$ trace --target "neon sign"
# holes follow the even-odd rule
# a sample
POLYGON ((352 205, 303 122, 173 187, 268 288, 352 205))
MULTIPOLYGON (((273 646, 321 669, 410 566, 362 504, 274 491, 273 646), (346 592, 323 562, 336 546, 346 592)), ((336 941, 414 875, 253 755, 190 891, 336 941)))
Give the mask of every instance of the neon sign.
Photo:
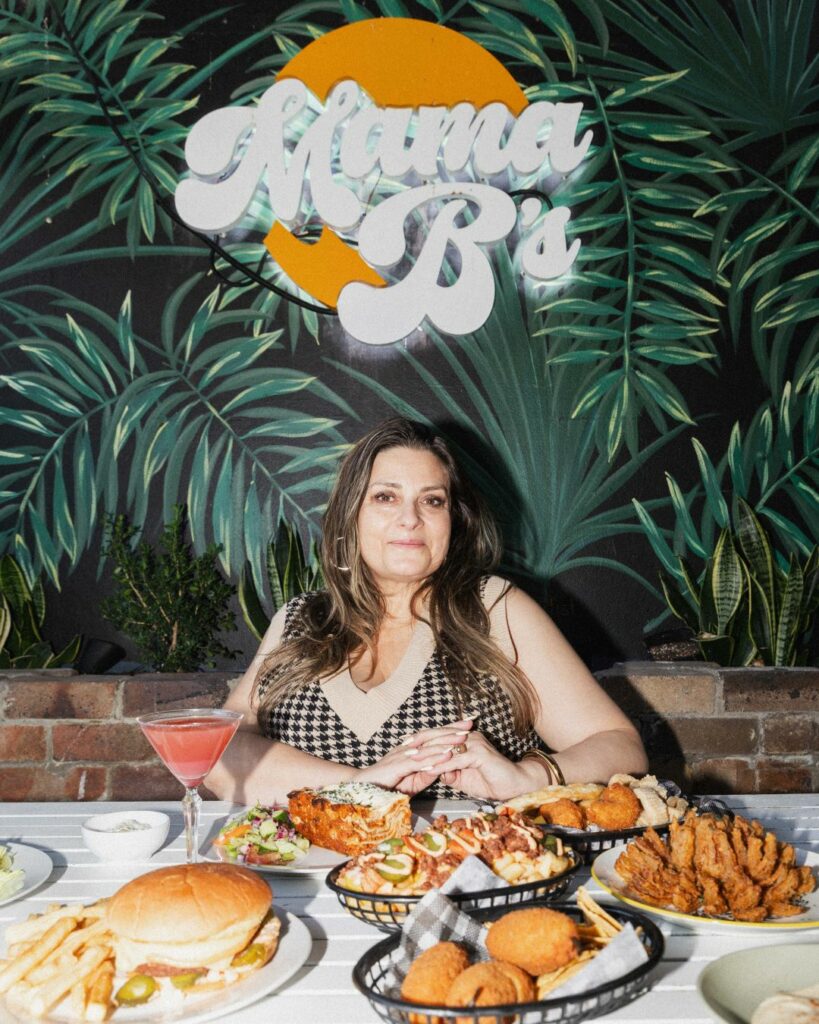
POLYGON ((592 143, 589 130, 576 142, 582 103, 529 102, 502 66, 479 45, 437 24, 406 19, 374 19, 333 31, 307 47, 285 67, 255 107, 226 107, 206 114, 191 128, 184 151, 192 175, 179 182, 174 199, 180 216, 197 230, 219 233, 241 224, 260 187, 265 187, 275 222, 264 244, 291 279, 320 301, 337 309, 341 325, 355 338, 369 345, 389 344, 405 337, 428 321, 444 332, 459 336, 479 329, 491 313, 496 288, 486 248, 507 238, 515 228, 523 230, 518 252, 522 272, 539 281, 555 280, 565 274, 576 258, 581 241, 566 242, 569 208, 557 207, 540 216, 540 201, 529 198, 518 207, 505 189, 491 182, 517 175, 567 174, 580 164, 592 143), (419 250, 399 280, 390 279, 389 270, 403 264, 407 247, 406 225, 415 214, 424 214, 428 225, 419 250), (405 186, 366 204, 360 197, 362 182, 383 175, 405 186), (320 240, 310 245, 292 236, 309 211, 324 224, 320 240), (457 253, 457 278, 452 282, 440 283, 446 253, 457 253), (436 61, 436 75, 423 75, 423 56, 436 61), (343 236, 355 237, 357 248, 345 243, 343 236))

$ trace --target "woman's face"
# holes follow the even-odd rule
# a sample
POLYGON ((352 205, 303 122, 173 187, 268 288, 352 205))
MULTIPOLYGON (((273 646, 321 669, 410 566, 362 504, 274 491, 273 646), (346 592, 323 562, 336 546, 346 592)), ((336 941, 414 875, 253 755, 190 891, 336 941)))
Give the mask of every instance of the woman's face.
POLYGON ((449 545, 451 524, 448 473, 441 461, 430 451, 399 447, 393 447, 381 451, 375 458, 367 488, 358 515, 359 553, 379 586, 421 581, 433 573, 444 561, 449 545))

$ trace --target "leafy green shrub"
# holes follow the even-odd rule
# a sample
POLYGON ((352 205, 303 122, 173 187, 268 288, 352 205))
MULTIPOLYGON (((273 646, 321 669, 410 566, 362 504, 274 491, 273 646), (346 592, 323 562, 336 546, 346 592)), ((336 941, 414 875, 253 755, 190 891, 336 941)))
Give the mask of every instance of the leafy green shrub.
POLYGON ((723 529, 699 579, 696 583, 686 560, 679 556, 676 573, 661 571, 661 581, 669 609, 692 629, 705 659, 727 666, 738 666, 756 664, 781 666, 807 663, 819 599, 819 546, 814 546, 804 562, 792 552, 786 571, 778 565, 766 531, 748 504, 739 498, 733 531, 727 527, 723 529))
POLYGON ((146 541, 132 543, 139 529, 130 525, 126 516, 109 517, 105 554, 114 561, 115 592, 101 603, 102 614, 118 629, 135 641, 143 655, 157 671, 193 671, 204 665, 212 668, 216 656, 228 658, 239 652, 228 649, 216 636, 218 632, 235 630, 235 618, 227 606, 235 588, 224 579, 217 565, 218 545, 210 545, 202 555, 196 557, 185 539, 186 523, 185 505, 175 505, 171 522, 166 524, 158 543, 160 554, 146 541))
POLYGON ((24 573, 15 559, 10 555, 4 555, 0 560, 0 668, 54 668, 72 664, 76 659, 81 645, 82 637, 77 635, 58 653, 54 652, 51 644, 42 637, 41 630, 45 617, 45 598, 42 584, 39 577, 30 588, 24 573))
MULTIPOLYGON (((300 535, 292 525, 282 518, 267 551, 267 571, 273 605, 273 613, 294 597, 302 593, 323 588, 323 578, 315 543, 311 547, 309 564, 306 559, 300 535)), ((245 621, 258 640, 262 639, 273 615, 266 612, 254 582, 251 566, 246 564, 239 586, 239 601, 245 621)))

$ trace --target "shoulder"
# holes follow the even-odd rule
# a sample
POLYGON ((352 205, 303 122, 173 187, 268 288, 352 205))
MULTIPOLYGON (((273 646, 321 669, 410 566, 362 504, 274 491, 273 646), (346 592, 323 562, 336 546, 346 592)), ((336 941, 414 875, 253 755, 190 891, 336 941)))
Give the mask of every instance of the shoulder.
POLYGON ((502 577, 495 575, 485 575, 481 581, 481 594, 484 605, 490 613, 498 604, 503 602, 513 585, 507 580, 502 577))
POLYGON ((274 621, 281 616, 281 631, 280 635, 282 639, 290 639, 295 636, 303 633, 310 628, 312 613, 323 607, 327 596, 326 591, 309 591, 298 595, 286 603, 276 614, 274 621))
POLYGON ((541 649, 541 645, 549 643, 560 637, 559 632, 549 616, 538 603, 521 589, 509 581, 499 576, 488 576, 483 591, 483 599, 489 615, 491 635, 511 661, 518 662, 521 655, 521 645, 531 641, 541 649))

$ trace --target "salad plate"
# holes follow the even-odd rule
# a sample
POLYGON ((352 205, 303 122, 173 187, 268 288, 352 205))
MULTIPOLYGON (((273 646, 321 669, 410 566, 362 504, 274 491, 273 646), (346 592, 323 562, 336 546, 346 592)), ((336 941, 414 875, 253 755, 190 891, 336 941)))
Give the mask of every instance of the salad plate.
MULTIPOLYGON (((348 856, 329 849, 310 844, 293 830, 286 808, 269 805, 255 805, 229 817, 206 853, 206 859, 241 865, 255 871, 273 874, 324 874, 347 860, 348 856), (264 863, 254 862, 255 857, 273 849, 288 860, 277 863, 264 863), (230 830, 250 824, 250 831, 230 837, 230 830), (300 843, 306 844, 306 849, 300 847, 300 843), (274 829, 274 823, 282 827, 274 829), (228 841, 223 840, 227 833, 228 841)), ((431 825, 427 820, 412 814, 413 830, 423 829, 431 825)))
POLYGON ((49 877, 54 866, 51 858, 45 851, 33 846, 10 841, 1 844, 11 853, 13 860, 13 867, 24 872, 23 886, 4 898, 0 899, 0 906, 10 903, 27 895, 43 884, 49 877))
MULTIPOLYGON (((686 913, 667 906, 658 906, 642 901, 631 893, 627 884, 615 869, 615 862, 625 848, 621 846, 609 849, 598 855, 592 864, 591 873, 596 882, 607 892, 626 903, 646 913, 674 921, 699 931, 727 930, 768 932, 775 931, 794 931, 819 928, 819 888, 802 898, 806 909, 803 913, 790 917, 773 917, 760 922, 739 921, 732 918, 686 913)), ((797 862, 812 867, 815 874, 819 861, 819 853, 810 852, 802 853, 797 852, 797 862)))

